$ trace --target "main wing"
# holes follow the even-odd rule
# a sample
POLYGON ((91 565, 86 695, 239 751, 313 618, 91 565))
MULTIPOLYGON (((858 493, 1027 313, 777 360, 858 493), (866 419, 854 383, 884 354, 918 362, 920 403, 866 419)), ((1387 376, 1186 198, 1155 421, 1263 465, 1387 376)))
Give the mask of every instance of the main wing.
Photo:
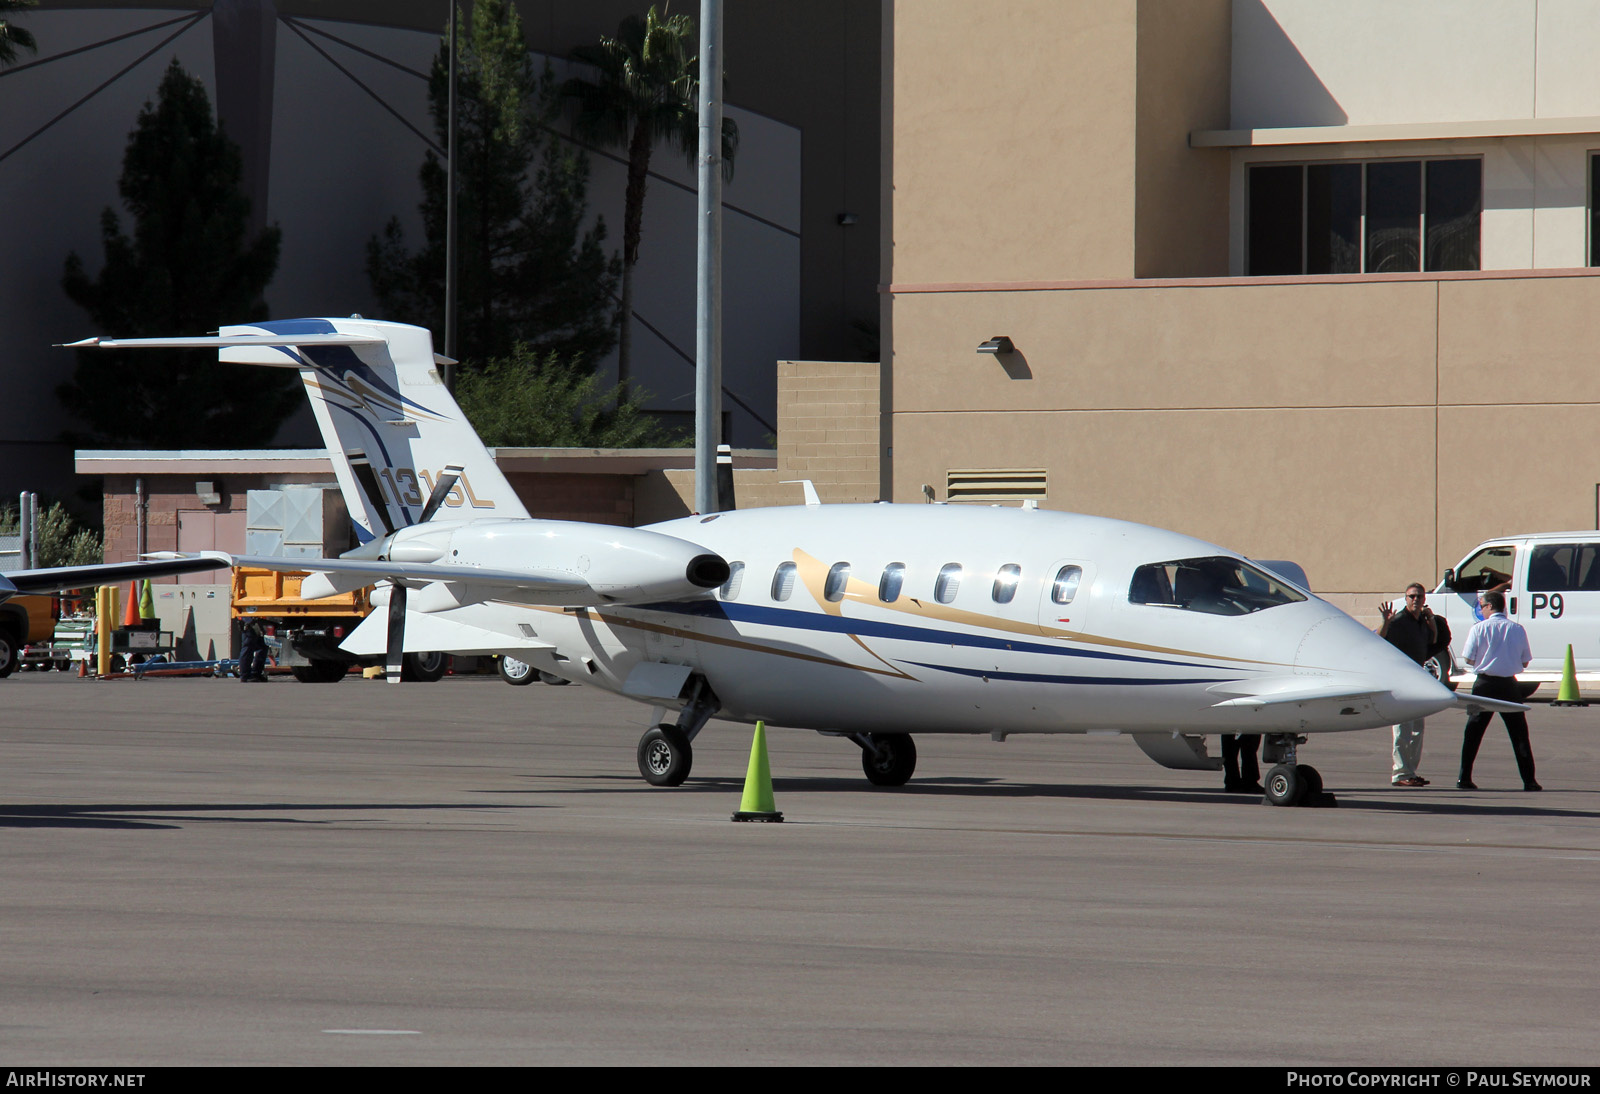
POLYGON ((60 592, 129 580, 162 577, 228 568, 231 564, 230 556, 219 552, 203 552, 197 555, 174 557, 161 557, 129 562, 35 569, 0 573, 0 602, 19 594, 36 594, 60 592))
POLYGON ((503 570, 449 563, 411 563, 375 560, 232 555, 234 565, 284 572, 308 572, 300 593, 306 599, 320 599, 380 582, 415 590, 407 603, 411 611, 430 612, 446 610, 489 599, 505 599, 524 603, 557 606, 596 606, 613 602, 597 594, 581 576, 554 569, 503 570))

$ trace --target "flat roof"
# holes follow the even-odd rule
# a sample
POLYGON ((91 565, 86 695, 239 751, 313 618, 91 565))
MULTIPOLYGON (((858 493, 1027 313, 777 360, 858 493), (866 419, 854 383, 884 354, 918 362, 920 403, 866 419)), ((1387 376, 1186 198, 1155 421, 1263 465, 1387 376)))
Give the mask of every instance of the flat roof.
POLYGON ((266 473, 317 472, 332 474, 333 468, 325 449, 200 450, 78 450, 74 451, 75 471, 80 474, 208 474, 224 471, 235 473, 266 473))
MULTIPOLYGON (((75 472, 92 475, 194 475, 258 473, 333 473, 333 466, 324 449, 261 449, 253 450, 75 450, 75 472)), ((551 472, 582 474, 640 475, 659 470, 694 468, 693 448, 612 449, 587 448, 496 448, 489 451, 502 471, 526 473, 551 472)), ((769 449, 734 449, 734 467, 744 469, 776 469, 776 451, 769 449)))

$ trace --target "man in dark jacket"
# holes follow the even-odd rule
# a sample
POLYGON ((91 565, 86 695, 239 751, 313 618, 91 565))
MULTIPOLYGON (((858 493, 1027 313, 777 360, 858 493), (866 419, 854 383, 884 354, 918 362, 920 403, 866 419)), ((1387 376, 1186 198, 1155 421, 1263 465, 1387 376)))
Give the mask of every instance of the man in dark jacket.
MULTIPOLYGON (((1378 605, 1383 620, 1376 632, 1419 665, 1449 646, 1450 636, 1447 624, 1436 616, 1426 604, 1426 589, 1418 582, 1406 587, 1404 610, 1397 613, 1390 602, 1378 605)), ((1391 781, 1397 787, 1422 787, 1429 783, 1416 772, 1421 756, 1425 719, 1420 718, 1393 726, 1393 761, 1391 781)))

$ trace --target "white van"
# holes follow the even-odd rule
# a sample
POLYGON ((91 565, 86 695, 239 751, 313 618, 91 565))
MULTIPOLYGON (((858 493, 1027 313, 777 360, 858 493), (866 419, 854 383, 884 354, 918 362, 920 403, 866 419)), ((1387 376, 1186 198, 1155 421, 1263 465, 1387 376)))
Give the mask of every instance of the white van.
POLYGON ((1518 676, 1528 695, 1541 683, 1561 681, 1567 644, 1573 647, 1577 679, 1600 686, 1600 530, 1512 535, 1484 541, 1446 574, 1428 600, 1435 613, 1443 616, 1451 629, 1451 683, 1470 685, 1475 678, 1460 656, 1472 626, 1483 617, 1476 601, 1480 592, 1502 587, 1509 617, 1526 628, 1533 657, 1528 670, 1518 676))

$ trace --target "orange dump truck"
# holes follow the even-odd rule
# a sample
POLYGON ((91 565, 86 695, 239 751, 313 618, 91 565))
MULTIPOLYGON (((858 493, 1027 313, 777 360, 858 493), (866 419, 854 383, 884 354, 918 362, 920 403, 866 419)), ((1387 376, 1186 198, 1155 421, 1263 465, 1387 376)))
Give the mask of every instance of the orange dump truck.
MULTIPOLYGON (((236 566, 232 571, 231 614, 235 620, 256 619, 261 625, 270 645, 277 643, 277 664, 289 667, 297 680, 304 682, 335 682, 343 678, 354 665, 378 664, 381 658, 355 656, 342 650, 339 645, 372 610, 368 587, 335 596, 313 600, 301 598, 301 584, 307 572, 281 572, 236 566)), ((404 656, 403 680, 428 682, 442 678, 447 668, 446 656, 438 653, 409 653, 404 656)))
POLYGON ((59 612, 59 599, 46 595, 17 595, 0 604, 0 678, 10 675, 20 665, 23 646, 39 643, 49 644, 52 640, 56 619, 59 612))

